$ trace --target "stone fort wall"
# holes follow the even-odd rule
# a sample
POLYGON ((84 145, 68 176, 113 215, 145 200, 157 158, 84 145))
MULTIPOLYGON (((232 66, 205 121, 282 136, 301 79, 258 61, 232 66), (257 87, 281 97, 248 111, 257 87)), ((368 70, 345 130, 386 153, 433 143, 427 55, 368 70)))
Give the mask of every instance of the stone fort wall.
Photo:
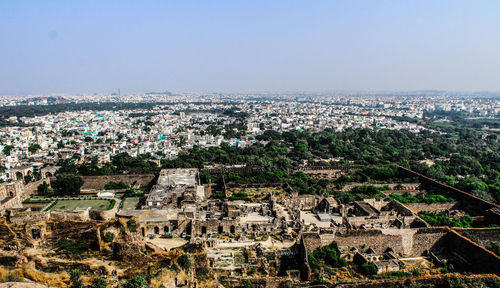
POLYGON ((321 234, 319 243, 314 237, 305 237, 304 240, 308 251, 312 251, 317 248, 328 245, 335 240, 341 247, 351 248, 353 247, 360 248, 365 245, 380 253, 384 252, 388 248, 392 248, 397 253, 407 256, 419 256, 423 254, 433 246, 445 235, 449 232, 449 228, 420 228, 418 229, 394 229, 372 230, 355 230, 347 233, 337 232, 333 234, 321 234))
POLYGON ((467 238, 464 237, 455 231, 451 230, 444 238, 446 247, 453 250, 453 252, 458 254, 465 258, 470 266, 471 270, 476 273, 492 273, 500 275, 500 257, 492 252, 478 245, 467 238))
POLYGON ((480 246, 487 246, 493 241, 500 241, 500 228, 496 227, 490 228, 453 228, 456 232, 472 240, 477 242, 480 246))
POLYGON ((138 185, 142 187, 148 186, 155 178, 155 174, 132 174, 130 175, 120 175, 98 176, 83 176, 84 183, 81 190, 90 190, 103 189, 106 184, 110 182, 118 182, 122 181, 130 186, 131 185, 138 185))

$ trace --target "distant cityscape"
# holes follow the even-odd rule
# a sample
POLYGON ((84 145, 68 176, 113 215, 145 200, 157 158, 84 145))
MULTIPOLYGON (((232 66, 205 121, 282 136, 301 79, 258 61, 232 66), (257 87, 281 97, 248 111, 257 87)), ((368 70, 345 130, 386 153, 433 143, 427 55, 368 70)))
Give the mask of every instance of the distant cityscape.
POLYGON ((0 96, 0 244, 0 279, 13 285, 36 285, 31 287, 458 287, 498 287, 500 270, 500 96, 494 93, 464 93, 437 91, 413 92, 251 93, 191 93, 153 92, 141 94, 0 96))

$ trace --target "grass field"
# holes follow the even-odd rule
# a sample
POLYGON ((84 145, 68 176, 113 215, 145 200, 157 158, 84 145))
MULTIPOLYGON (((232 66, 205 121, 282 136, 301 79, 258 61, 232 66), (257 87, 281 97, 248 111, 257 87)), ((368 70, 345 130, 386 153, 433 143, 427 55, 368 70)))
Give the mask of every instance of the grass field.
POLYGON ((108 209, 110 204, 110 200, 59 200, 56 205, 53 206, 51 210, 57 210, 72 211, 78 208, 81 209, 85 209, 89 207, 93 210, 97 210, 101 211, 106 210, 108 209))
POLYGON ((124 210, 131 210, 136 209, 137 206, 139 202, 140 198, 138 197, 128 197, 121 200, 123 201, 122 208, 124 210))

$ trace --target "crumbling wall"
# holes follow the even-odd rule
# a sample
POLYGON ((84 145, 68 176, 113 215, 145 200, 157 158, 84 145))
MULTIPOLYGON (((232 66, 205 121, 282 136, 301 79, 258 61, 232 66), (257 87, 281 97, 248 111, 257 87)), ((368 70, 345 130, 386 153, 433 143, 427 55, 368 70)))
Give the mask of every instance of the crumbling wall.
POLYGON ((435 244, 449 232, 449 228, 443 228, 419 228, 415 233, 412 238, 413 242, 412 247, 412 254, 416 256, 425 254, 425 252, 435 245, 435 244))
POLYGON ((48 220, 50 216, 50 212, 24 212, 10 211, 9 220, 12 223, 19 224, 23 224, 28 222, 39 221, 44 221, 48 220))
POLYGON ((60 211, 54 210, 50 211, 50 218, 56 220, 66 220, 85 221, 89 221, 90 219, 90 208, 88 208, 83 210, 69 211, 60 211))

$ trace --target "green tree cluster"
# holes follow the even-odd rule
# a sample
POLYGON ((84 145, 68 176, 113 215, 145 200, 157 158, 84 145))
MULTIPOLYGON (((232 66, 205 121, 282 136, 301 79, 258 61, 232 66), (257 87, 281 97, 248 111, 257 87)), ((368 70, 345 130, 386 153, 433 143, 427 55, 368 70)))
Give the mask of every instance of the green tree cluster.
POLYGON ((308 261, 311 268, 314 272, 325 265, 335 268, 343 267, 347 265, 347 261, 344 258, 340 257, 340 253, 337 242, 332 242, 330 245, 318 248, 308 255, 308 261))
POLYGON ((425 203, 429 204, 434 203, 443 203, 455 201, 451 198, 440 194, 426 194, 420 193, 414 196, 410 193, 406 191, 403 195, 396 193, 391 193, 389 196, 390 199, 393 199, 398 201, 401 203, 425 203))
POLYGON ((438 213, 434 212, 422 211, 418 215, 431 226, 440 226, 459 227, 468 228, 472 227, 473 219, 471 216, 467 215, 456 218, 451 218, 447 216, 443 211, 438 213))
POLYGON ((55 180, 50 183, 56 195, 77 195, 80 193, 80 189, 83 185, 83 179, 81 176, 73 174, 58 174, 55 180))

